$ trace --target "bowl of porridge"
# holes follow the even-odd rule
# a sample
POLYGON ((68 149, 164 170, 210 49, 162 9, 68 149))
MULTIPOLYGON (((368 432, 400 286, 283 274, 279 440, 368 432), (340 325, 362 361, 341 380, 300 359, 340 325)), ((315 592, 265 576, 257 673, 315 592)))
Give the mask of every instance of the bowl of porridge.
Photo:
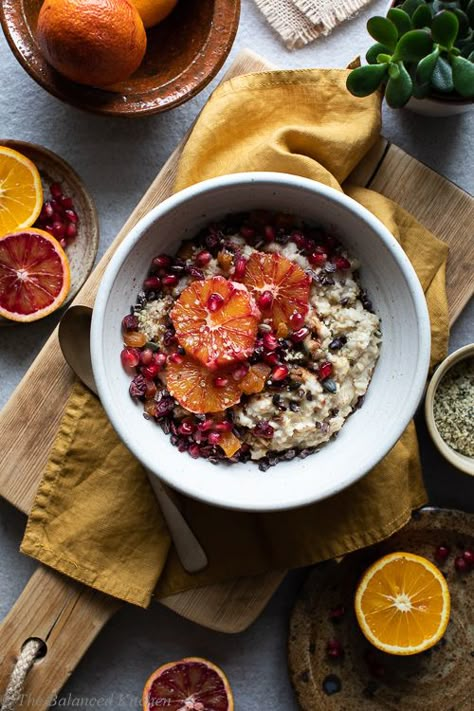
POLYGON ((169 198, 143 218, 119 246, 104 274, 97 296, 92 324, 91 355, 100 398, 117 433, 142 464, 174 488, 212 504, 244 510, 275 510, 302 506, 335 494, 369 472, 393 446, 412 417, 423 394, 429 363, 430 331, 426 303, 419 281, 406 255, 391 234, 371 213, 342 193, 311 180, 279 173, 249 173, 220 177, 195 185, 169 198))

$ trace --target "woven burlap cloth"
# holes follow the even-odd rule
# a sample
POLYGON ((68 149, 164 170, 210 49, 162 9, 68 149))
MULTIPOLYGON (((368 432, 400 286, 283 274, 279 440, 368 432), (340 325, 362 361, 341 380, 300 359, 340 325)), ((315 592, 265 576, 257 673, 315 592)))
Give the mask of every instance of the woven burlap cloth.
POLYGON ((256 4, 267 19, 271 26, 281 37, 288 48, 293 49, 303 46, 322 35, 327 35, 340 23, 356 14, 363 7, 372 0, 255 0, 256 4))

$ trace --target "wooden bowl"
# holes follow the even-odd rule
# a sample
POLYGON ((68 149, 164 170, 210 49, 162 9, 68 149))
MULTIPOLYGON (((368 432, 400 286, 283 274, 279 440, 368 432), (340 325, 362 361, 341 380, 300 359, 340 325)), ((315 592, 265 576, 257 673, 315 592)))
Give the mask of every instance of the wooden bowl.
POLYGON ((240 0, 181 0, 167 19, 147 32, 148 48, 142 64, 135 74, 126 81, 115 85, 113 90, 103 90, 77 84, 63 77, 45 61, 35 37, 38 16, 43 0, 1 0, 0 5, 0 19, 6 37, 16 57, 33 79, 54 96, 81 109, 107 115, 139 116, 161 112, 177 106, 190 99, 205 87, 221 68, 231 48, 237 30, 240 12, 240 0))
MULTIPOLYGON (((72 300, 86 280, 92 270, 97 252, 99 240, 99 225, 95 205, 80 178, 68 163, 52 152, 41 146, 27 142, 0 139, 0 145, 5 146, 18 151, 29 158, 37 167, 41 177, 45 199, 49 198, 49 186, 55 182, 61 183, 65 194, 73 199, 75 209, 79 218, 77 237, 66 247, 66 253, 69 259, 71 274, 71 287, 62 308, 72 300)), ((20 323, 0 317, 0 327, 20 323)))

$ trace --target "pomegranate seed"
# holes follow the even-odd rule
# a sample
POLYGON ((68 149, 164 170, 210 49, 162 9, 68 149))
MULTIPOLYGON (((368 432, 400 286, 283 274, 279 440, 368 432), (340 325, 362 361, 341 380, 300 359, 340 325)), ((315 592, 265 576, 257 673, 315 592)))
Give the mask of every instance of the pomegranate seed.
POLYGON ((217 445, 220 441, 222 437, 222 436, 219 432, 215 431, 216 432, 210 432, 208 436, 208 443, 211 445, 217 445))
POLYGON ((267 350, 272 351, 276 350, 279 346, 279 342, 277 338, 271 333, 264 333, 262 341, 263 341, 263 345, 267 350))
POLYGON ((196 265, 200 267, 204 267, 205 266, 211 261, 212 257, 211 253, 207 251, 201 251, 196 255, 195 260, 196 265))
POLYGON ((127 314, 122 320, 122 329, 125 331, 132 331, 137 330, 138 326, 138 317, 134 314, 127 314))
POLYGON ((143 288, 146 290, 156 290, 160 289, 161 285, 161 281, 159 277, 153 276, 151 276, 144 280, 143 284, 143 288))
POLYGON ((327 260, 327 259, 328 254, 324 253, 315 252, 310 255, 309 255, 308 259, 311 265, 316 266, 320 266, 324 265, 327 260))
POLYGON ((463 555, 463 559, 465 560, 469 567, 473 567, 474 565, 474 551, 468 549, 464 551, 463 555))
POLYGON ((240 229, 240 235, 246 239, 253 239, 255 236, 255 229, 249 226, 243 225, 240 229))
POLYGON ((152 261, 152 263, 155 267, 165 269, 169 268, 171 265, 173 260, 172 259, 169 255, 162 254, 155 257, 152 261))
POLYGON ((153 380, 157 376, 160 371, 160 367, 155 363, 152 362, 148 365, 142 367, 141 372, 146 379, 153 380))
POLYGON ((46 221, 52 218, 54 214, 54 211, 50 201, 46 201, 43 206, 41 213, 40 218, 46 221))
POLYGON ((299 231, 293 231, 290 238, 293 243, 295 243, 299 250, 300 249, 304 249, 306 246, 306 239, 304 235, 299 231))
POLYGON ((54 198, 58 198, 62 197, 62 191, 61 184, 57 182, 53 183, 50 187, 50 192, 53 197, 54 198))
POLYGON ((224 302, 224 298, 220 294, 216 293, 211 293, 207 301, 207 307, 209 311, 213 313, 219 310, 222 306, 224 302))
POLYGON ((272 439, 274 432, 274 428, 266 420, 262 420, 257 423, 253 429, 253 432, 256 436, 261 437, 268 439, 272 439))
POLYGON ((233 278, 237 280, 241 280, 244 276, 246 271, 247 261, 244 257, 241 256, 236 258, 235 262, 233 278))
POLYGON ((175 287, 178 282, 178 278, 177 276, 173 274, 168 274, 170 275, 167 275, 162 278, 162 282, 163 286, 170 287, 175 287))
POLYGON ((52 226, 53 236, 57 239, 62 239, 65 233, 65 227, 64 223, 59 221, 55 221, 52 226))
POLYGON ((66 237, 69 239, 73 239, 76 237, 77 233, 77 226, 73 223, 69 223, 66 227, 66 237))
POLYGON ((327 361, 325 361, 319 365, 319 376, 320 380, 324 380, 329 377, 332 373, 333 371, 333 367, 331 363, 327 361))
POLYGON ((351 266, 350 262, 346 258, 339 256, 335 258, 334 262, 338 270, 347 270, 351 268, 351 266))
POLYGON ((76 212, 72 209, 66 209, 65 212, 65 216, 69 221, 73 223, 77 223, 78 221, 78 216, 76 212))
POLYGON ((232 373, 232 378, 237 382, 243 379, 247 374, 249 370, 249 365, 245 363, 243 363, 235 368, 232 373))
POLYGON ((331 658, 335 659, 343 657, 344 651, 342 645, 338 640, 333 639, 328 641, 326 648, 327 655, 331 658))
POLYGON ((279 356, 274 352, 265 352, 263 355, 263 359, 265 363, 271 366, 279 366, 281 363, 279 356))
POLYGON ((270 308, 273 302, 273 295, 269 290, 262 292, 258 298, 257 303, 260 309, 264 310, 270 308))
POLYGON ((191 457, 196 459, 200 457, 200 449, 199 445, 195 444, 194 444, 189 447, 188 452, 189 453, 191 457))
POLYGON ((271 225, 266 225, 264 228, 264 238, 267 243, 269 243, 275 240, 276 234, 275 228, 271 225))
POLYGON ((288 376, 289 372, 289 370, 286 366, 280 365, 275 368, 272 372, 271 376, 272 380, 278 382, 283 380, 288 376))
POLYGON ((332 621, 337 621, 341 619, 344 615, 345 613, 345 609, 343 605, 339 605, 334 608, 331 609, 329 613, 329 619, 332 621))
POLYGON ((140 363, 146 366, 151 364, 153 360, 153 352, 151 348, 145 348, 140 354, 140 363))
POLYGON ((202 422, 198 424, 198 430, 203 433, 212 430, 215 424, 213 420, 209 418, 207 418, 202 422))
POLYGON ((195 429, 195 425, 191 422, 187 420, 183 420, 180 424, 178 428, 178 432, 183 435, 188 436, 192 435, 194 433, 195 429))
POLYGON ((122 364, 126 370, 133 370, 137 366, 139 362, 140 352, 135 348, 124 348, 121 352, 121 358, 122 364))
POLYGON ((229 382, 229 379, 225 377, 221 376, 216 376, 218 377, 214 378, 214 383, 215 387, 222 388, 227 386, 229 382))
POLYGON ((304 324, 305 320, 305 316, 302 314, 298 312, 294 312, 290 317, 290 325, 291 325, 293 329, 297 330, 299 328, 304 324))
POLYGON ((159 352, 160 353, 155 353, 153 356, 153 362, 157 365, 158 365, 160 369, 163 369, 167 362, 167 358, 166 354, 159 352))
POLYGON ((309 334, 309 330, 307 327, 303 327, 293 332, 291 336, 291 339, 293 343, 298 343, 304 340, 309 334))
POLYGON ((151 380, 146 380, 146 386, 145 397, 148 401, 154 398, 157 392, 157 388, 155 383, 151 380))
POLYGON ((442 562, 446 560, 449 556, 450 552, 450 548, 445 545, 441 545, 437 547, 435 551, 434 556, 437 561, 442 562))
POLYGON ((66 240, 63 238, 59 240, 59 243, 62 248, 65 249, 67 245, 66 240))
POLYGON ((62 196, 61 199, 61 204, 62 206, 66 211, 70 209, 72 210, 74 206, 74 205, 73 201, 71 197, 62 196))
POLYGON ((468 563, 463 556, 457 556, 454 561, 454 566, 457 572, 463 573, 468 571, 469 567, 468 563))
POLYGON ((173 353, 168 356, 168 361, 175 364, 180 364, 184 361, 184 357, 181 354, 177 353, 173 353))
POLYGON ((216 423, 214 426, 214 430, 217 432, 224 433, 229 432, 232 430, 233 426, 231 422, 227 420, 224 420, 224 421, 216 423))

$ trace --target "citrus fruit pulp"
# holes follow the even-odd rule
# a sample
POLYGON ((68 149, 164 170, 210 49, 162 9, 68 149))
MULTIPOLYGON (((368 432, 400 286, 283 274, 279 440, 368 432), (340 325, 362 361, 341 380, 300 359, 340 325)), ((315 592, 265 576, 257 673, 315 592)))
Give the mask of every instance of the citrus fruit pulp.
POLYGON ((70 276, 69 263, 65 252, 56 240, 45 231, 34 229, 28 229, 19 231, 0 237, 0 315, 10 320, 28 322, 42 318, 58 308, 63 302, 70 288, 70 276))
POLYGON ((0 236, 16 230, 31 226, 35 221, 40 213, 43 202, 43 193, 40 175, 34 163, 20 153, 4 146, 0 146, 0 236))
POLYGON ((194 281, 182 292, 171 312, 171 317, 179 343, 189 354, 208 368, 213 369, 244 359, 251 354, 255 343, 259 318, 260 314, 253 298, 241 284, 229 281, 221 276, 215 276, 207 279, 194 281))
POLYGON ((311 278, 296 264, 280 254, 253 252, 247 262, 243 282, 256 299, 262 311, 264 317, 271 317, 274 329, 277 331, 282 324, 288 326, 293 315, 297 313, 303 316, 307 313, 308 309, 311 278), (265 308, 261 306, 261 295, 268 292, 272 296, 271 303, 265 308))
POLYGON ((132 0, 132 2, 138 11, 145 27, 146 28, 152 27, 165 19, 171 12, 177 4, 177 0, 132 0))
POLYGON ((230 374, 220 377, 228 382, 223 386, 216 386, 217 375, 215 371, 211 371, 190 357, 186 356, 179 363, 169 362, 166 371, 166 385, 171 395, 185 408, 191 412, 198 414, 220 412, 240 401, 242 391, 239 383, 234 380, 230 374))
POLYGON ((232 692, 228 681, 221 669, 205 659, 191 657, 179 661, 166 664, 157 669, 148 679, 145 686, 142 699, 144 711, 154 711, 158 708, 165 708, 171 711, 233 711, 234 705, 232 692))
POLYGON ((398 552, 386 556, 375 562, 364 574, 357 588, 355 599, 355 609, 357 618, 363 633, 374 646, 385 652, 398 655, 411 655, 427 650, 439 641, 443 635, 448 623, 450 611, 450 595, 446 581, 440 570, 427 559, 410 553, 398 552))

